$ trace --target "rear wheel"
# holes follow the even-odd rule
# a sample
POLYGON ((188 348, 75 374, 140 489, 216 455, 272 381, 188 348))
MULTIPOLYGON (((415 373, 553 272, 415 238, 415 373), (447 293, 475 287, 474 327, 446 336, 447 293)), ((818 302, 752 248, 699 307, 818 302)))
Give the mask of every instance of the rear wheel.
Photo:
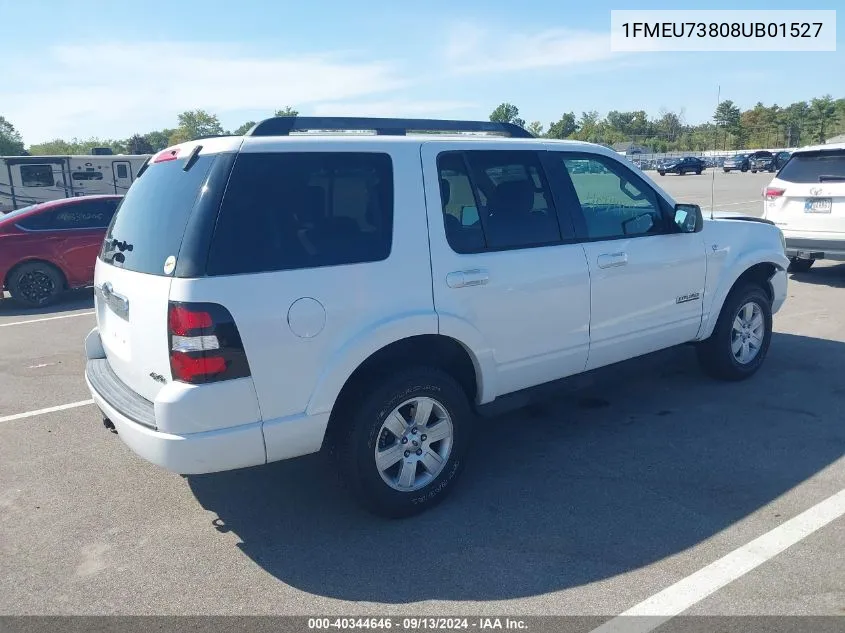
POLYGON ((52 304, 64 289, 64 280, 62 274, 53 266, 45 262, 32 262, 23 264, 15 269, 10 276, 8 284, 9 292, 14 299, 23 304, 30 307, 41 307, 52 304))
POLYGON ((702 174, 702 170, 700 169, 699 169, 695 171, 696 175, 700 175, 702 174))
POLYGON ((814 263, 816 259, 805 259, 794 257, 790 259, 790 264, 788 268, 788 272, 799 273, 806 272, 810 270, 814 263))
POLYGON ((451 490, 464 465, 464 457, 472 434, 473 416, 464 390, 451 376, 436 368, 417 367, 385 377, 382 385, 374 385, 349 413, 350 420, 337 420, 343 427, 338 433, 334 449, 343 481, 352 491, 362 505, 375 514, 392 518, 407 517, 421 512, 439 503, 451 490))
POLYGON ((772 333, 772 321, 771 306, 768 296, 760 286, 750 284, 733 289, 725 302, 712 335, 697 346, 698 359, 704 370, 714 378, 730 381, 742 380, 751 376, 759 369, 767 353, 772 333))
POLYGON ((729 173, 730 171, 731 170, 727 168, 723 168, 724 173, 729 173))
POLYGON ((658 170, 658 172, 660 176, 664 176, 665 175, 665 171, 660 170, 659 172, 658 170))

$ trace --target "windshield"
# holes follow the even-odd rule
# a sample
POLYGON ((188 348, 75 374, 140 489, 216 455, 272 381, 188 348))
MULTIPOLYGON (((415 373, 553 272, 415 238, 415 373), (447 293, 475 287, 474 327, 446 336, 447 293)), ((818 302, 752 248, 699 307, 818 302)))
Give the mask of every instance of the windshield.
POLYGON ((39 207, 39 204, 33 204, 7 213, 0 216, 0 222, 8 220, 19 217, 39 207))

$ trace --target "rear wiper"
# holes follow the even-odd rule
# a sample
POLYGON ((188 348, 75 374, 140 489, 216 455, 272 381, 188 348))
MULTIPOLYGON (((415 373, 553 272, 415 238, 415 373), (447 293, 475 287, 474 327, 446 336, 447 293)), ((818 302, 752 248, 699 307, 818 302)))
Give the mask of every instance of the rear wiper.
POLYGON ((845 181, 845 176, 841 175, 821 175, 817 178, 819 182, 836 182, 845 181))

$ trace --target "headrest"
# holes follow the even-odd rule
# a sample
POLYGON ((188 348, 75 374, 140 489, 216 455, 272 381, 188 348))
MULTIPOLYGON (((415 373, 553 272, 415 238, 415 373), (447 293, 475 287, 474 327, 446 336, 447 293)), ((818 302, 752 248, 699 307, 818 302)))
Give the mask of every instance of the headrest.
POLYGON ((493 204, 494 211, 501 213, 527 213, 533 208, 534 200, 534 187, 528 180, 518 180, 516 181, 505 181, 499 184, 495 190, 493 204))
POLYGON ((449 182, 446 178, 441 178, 440 181, 441 199, 442 197, 442 205, 445 206, 449 204, 451 195, 451 187, 449 182))

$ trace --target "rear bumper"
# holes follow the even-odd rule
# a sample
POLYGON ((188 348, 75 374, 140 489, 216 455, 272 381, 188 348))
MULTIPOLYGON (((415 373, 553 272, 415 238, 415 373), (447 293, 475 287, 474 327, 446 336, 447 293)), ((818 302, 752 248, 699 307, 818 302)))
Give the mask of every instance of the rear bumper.
POLYGON ((172 383, 159 391, 154 403, 145 399, 122 382, 108 364, 98 331, 95 327, 85 339, 86 365, 86 383, 93 399, 102 412, 114 425, 122 441, 141 457, 167 470, 182 474, 195 474, 217 472, 258 465, 317 452, 321 449, 329 418, 329 413, 313 415, 302 414, 275 419, 262 420, 251 379, 247 378, 200 386, 172 383))
POLYGON ((824 259, 841 261, 845 261, 845 240, 818 239, 804 236, 800 237, 790 237, 785 231, 784 233, 786 244, 786 255, 791 258, 796 257, 804 259, 824 259))
POLYGON ((122 441, 139 456, 167 470, 182 474, 195 474, 221 471, 262 464, 266 462, 261 422, 218 430, 181 435, 162 432, 133 418, 146 407, 154 425, 153 405, 136 394, 137 399, 144 401, 130 404, 126 398, 114 398, 120 391, 120 387, 105 388, 97 363, 107 363, 107 359, 88 361, 86 369, 86 382, 94 400, 103 413, 114 425, 122 441), (127 412, 127 404, 131 413, 127 412))

